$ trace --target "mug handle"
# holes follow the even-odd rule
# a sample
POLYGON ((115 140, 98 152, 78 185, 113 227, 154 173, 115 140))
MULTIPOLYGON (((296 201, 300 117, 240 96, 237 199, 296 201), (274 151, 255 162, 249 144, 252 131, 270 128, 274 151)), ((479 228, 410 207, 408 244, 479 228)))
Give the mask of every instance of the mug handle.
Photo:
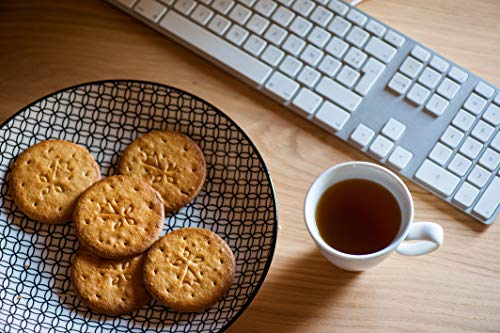
POLYGON ((418 242, 412 243, 402 242, 396 249, 396 253, 407 256, 417 256, 429 253, 439 248, 443 242, 443 228, 438 224, 430 222, 415 222, 410 225, 410 229, 405 240, 405 241, 414 240, 421 240, 418 242))

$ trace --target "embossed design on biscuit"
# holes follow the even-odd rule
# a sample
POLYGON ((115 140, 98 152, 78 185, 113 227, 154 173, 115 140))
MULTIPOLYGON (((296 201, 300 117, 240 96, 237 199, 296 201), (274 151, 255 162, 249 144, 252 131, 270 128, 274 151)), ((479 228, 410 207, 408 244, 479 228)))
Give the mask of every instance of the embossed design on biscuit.
POLYGON ((51 193, 64 193, 67 185, 61 181, 62 174, 68 172, 68 162, 62 162, 58 160, 54 160, 49 166, 49 169, 46 173, 39 175, 39 179, 44 185, 41 194, 45 196, 51 193))
POLYGON ((200 264, 205 260, 202 256, 198 256, 190 251, 186 247, 182 253, 177 255, 172 262, 173 266, 180 268, 181 273, 177 275, 180 284, 183 285, 185 284, 192 288, 194 284, 201 284, 202 276, 200 264))
POLYGON ((113 267, 116 271, 116 274, 113 276, 111 276, 111 285, 119 286, 121 283, 131 279, 133 277, 129 274, 126 274, 130 265, 130 261, 125 261, 125 262, 117 264, 118 265, 113 265, 113 267))
POLYGON ((114 198, 112 201, 107 200, 103 203, 99 204, 101 211, 98 215, 106 222, 111 222, 113 230, 118 229, 126 225, 137 225, 136 219, 131 216, 134 211, 134 207, 130 204, 126 206, 119 206, 114 198))
POLYGON ((160 183, 164 180, 168 183, 173 184, 177 184, 177 181, 175 177, 175 174, 177 170, 177 166, 175 162, 170 163, 167 158, 160 158, 157 152, 153 151, 154 152, 145 153, 146 157, 145 161, 139 163, 143 164, 150 179, 153 184, 160 183))

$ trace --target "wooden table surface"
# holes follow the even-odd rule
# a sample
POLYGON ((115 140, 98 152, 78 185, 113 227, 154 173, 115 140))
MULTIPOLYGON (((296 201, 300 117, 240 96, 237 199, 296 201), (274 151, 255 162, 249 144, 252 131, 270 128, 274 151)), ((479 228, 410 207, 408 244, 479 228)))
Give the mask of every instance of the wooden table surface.
MULTIPOLYGON (((377 267, 359 274, 341 271, 323 259, 305 229, 302 210, 305 193, 312 181, 326 168, 341 162, 369 159, 345 143, 331 136, 202 59, 102 1, 46 1, 2 0, 0 4, 0 122, 29 103, 53 91, 82 82, 116 78, 142 79, 168 84, 190 91, 217 106, 232 117, 250 136, 262 154, 270 170, 277 194, 280 228, 274 260, 266 281, 250 307, 228 331, 237 332, 500 332, 500 221, 487 228, 422 189, 407 182, 415 199, 416 220, 439 222, 445 229, 445 243, 439 251, 420 257, 404 257, 395 254, 377 267)), ((500 86, 500 0, 369 0, 359 5, 362 9, 478 74, 495 85, 500 86)))

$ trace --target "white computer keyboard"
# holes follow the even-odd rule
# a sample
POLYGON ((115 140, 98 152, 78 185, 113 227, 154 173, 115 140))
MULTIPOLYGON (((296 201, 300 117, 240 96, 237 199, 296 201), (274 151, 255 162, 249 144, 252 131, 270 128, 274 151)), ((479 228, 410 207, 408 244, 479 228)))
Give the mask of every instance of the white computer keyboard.
POLYGON ((430 191, 483 223, 493 223, 500 212, 500 95, 498 88, 374 18, 338 0, 199 0, 107 0, 126 12, 220 66, 274 99, 430 191))

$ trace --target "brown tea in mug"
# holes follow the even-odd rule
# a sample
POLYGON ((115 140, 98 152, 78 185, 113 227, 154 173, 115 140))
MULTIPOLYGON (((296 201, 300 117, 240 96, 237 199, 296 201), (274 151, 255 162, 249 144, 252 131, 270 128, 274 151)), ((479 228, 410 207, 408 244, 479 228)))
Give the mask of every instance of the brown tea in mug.
POLYGON ((319 232, 324 241, 333 248, 344 253, 357 255, 374 253, 390 245, 396 237, 400 228, 402 216, 400 207, 396 199, 390 191, 378 183, 364 179, 349 179, 334 184, 323 193, 316 208, 316 221, 319 232))

